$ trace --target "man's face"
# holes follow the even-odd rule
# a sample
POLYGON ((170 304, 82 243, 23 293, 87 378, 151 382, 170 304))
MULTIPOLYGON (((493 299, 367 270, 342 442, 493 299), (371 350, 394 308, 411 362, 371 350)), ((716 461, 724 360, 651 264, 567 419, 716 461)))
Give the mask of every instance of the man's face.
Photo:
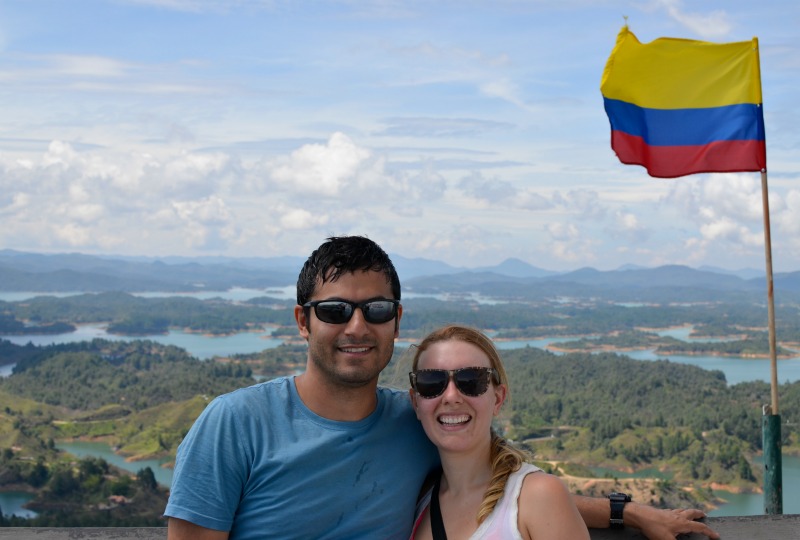
MULTIPOLYGON (((334 385, 352 387, 357 387, 376 382, 379 375, 391 358, 395 339, 399 332, 399 320, 402 314, 402 306, 398 307, 398 317, 385 323, 375 324, 366 322, 362 311, 356 307, 350 320, 342 324, 325 323, 317 318, 313 308, 307 310, 308 317, 301 306, 295 306, 295 314, 300 335, 306 339, 309 347, 307 373, 313 376, 323 378, 334 385)), ((345 300, 353 302, 380 299, 393 299, 390 285, 383 273, 372 271, 359 271, 343 274, 335 281, 318 283, 311 300, 345 300)))

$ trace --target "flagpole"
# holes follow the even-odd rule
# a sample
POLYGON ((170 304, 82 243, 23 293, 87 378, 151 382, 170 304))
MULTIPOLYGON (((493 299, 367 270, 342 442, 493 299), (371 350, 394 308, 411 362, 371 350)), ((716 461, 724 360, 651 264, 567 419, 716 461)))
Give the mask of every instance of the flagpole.
POLYGON ((771 247, 770 218, 769 209, 767 175, 766 170, 762 168, 761 175, 765 245, 768 303, 769 342, 771 369, 771 404, 763 406, 762 428, 764 464, 764 488, 765 514, 782 514, 782 471, 781 448, 781 426, 778 401, 777 354, 775 319, 773 277, 771 247))

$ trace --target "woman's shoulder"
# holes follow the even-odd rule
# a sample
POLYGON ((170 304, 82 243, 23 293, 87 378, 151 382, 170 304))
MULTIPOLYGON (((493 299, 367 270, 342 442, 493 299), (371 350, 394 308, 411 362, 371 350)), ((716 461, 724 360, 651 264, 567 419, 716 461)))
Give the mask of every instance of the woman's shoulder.
POLYGON ((556 506, 569 502, 571 505, 571 496, 565 484, 558 477, 540 470, 537 470, 525 475, 520 494, 520 504, 524 502, 526 506, 531 504, 541 508, 556 506))
POLYGON ((578 511, 566 486, 561 479, 551 474, 542 471, 526 476, 519 499, 519 516, 518 525, 522 538, 534 538, 533 531, 541 531, 543 526, 547 528, 547 538, 556 539, 589 539, 588 531, 578 511))

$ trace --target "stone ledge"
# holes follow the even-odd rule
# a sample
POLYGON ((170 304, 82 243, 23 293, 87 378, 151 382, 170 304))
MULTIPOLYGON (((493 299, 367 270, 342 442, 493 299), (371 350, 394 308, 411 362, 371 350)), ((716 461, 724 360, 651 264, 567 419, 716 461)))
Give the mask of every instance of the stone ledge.
MULTIPOLYGON (((709 518, 705 521, 726 540, 800 540, 800 515, 787 515, 719 517, 709 518)), ((72 540, 77 539, 100 540, 138 539, 143 540, 165 540, 167 535, 166 528, 0 528, 0 539, 7 540, 72 540)), ((592 540, 641 540, 646 538, 633 529, 614 530, 606 529, 590 529, 592 540)), ((703 536, 694 534, 679 536, 683 540, 708 540, 703 536)))

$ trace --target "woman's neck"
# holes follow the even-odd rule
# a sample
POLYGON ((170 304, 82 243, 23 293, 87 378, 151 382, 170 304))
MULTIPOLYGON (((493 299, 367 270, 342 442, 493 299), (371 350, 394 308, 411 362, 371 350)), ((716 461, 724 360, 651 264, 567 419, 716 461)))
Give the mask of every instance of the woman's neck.
POLYGON ((462 453, 439 452, 443 471, 442 490, 450 492, 454 495, 480 490, 482 494, 489 485, 492 476, 491 455, 490 448, 488 445, 473 452, 462 453))

